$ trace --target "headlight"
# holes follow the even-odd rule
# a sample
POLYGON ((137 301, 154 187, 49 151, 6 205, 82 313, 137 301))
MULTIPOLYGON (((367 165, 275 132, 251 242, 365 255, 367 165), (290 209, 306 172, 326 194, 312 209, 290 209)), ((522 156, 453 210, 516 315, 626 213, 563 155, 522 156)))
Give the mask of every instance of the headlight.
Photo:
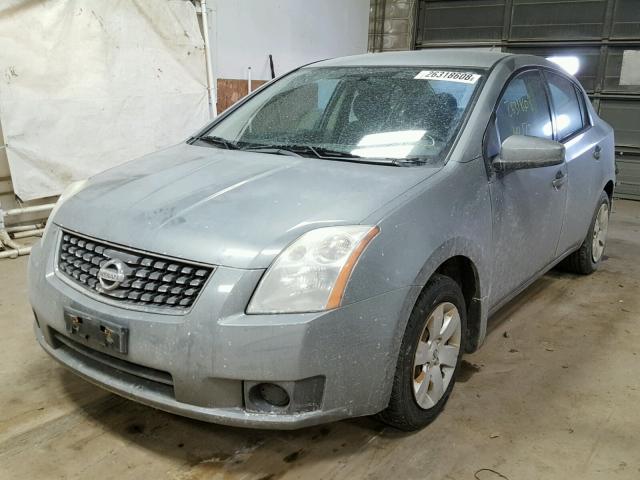
POLYGON ((247 313, 284 313, 322 311, 340 306, 346 285, 355 264, 367 245, 379 232, 379 227, 363 226, 347 226, 323 227, 306 233, 287 247, 269 268, 261 280, 248 306, 247 313))
POLYGON ((78 193, 86 186, 87 180, 83 180, 77 181, 68 186, 59 197, 47 220, 43 234, 43 240, 50 229, 50 226, 53 222, 55 215, 63 203, 78 193))

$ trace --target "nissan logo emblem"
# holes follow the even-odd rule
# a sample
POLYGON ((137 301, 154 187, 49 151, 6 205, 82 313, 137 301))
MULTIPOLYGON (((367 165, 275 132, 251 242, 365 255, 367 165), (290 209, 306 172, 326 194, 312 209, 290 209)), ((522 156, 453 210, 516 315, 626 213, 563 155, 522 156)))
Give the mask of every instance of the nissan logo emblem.
POLYGON ((111 259, 101 266, 98 272, 97 277, 102 288, 106 291, 110 291, 117 288, 125 279, 125 263, 118 259, 111 259))

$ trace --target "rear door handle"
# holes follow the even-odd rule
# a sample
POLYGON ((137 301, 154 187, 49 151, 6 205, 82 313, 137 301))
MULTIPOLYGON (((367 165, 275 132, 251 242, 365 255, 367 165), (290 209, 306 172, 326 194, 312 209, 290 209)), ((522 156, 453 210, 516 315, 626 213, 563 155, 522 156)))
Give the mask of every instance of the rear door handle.
POLYGON ((598 160, 600 159, 600 156, 602 148, 598 145, 596 145, 593 152, 593 157, 598 160))
POLYGON ((566 180, 567 175, 561 170, 559 170, 556 174, 554 179, 552 182, 554 189, 559 190, 565 182, 566 180))

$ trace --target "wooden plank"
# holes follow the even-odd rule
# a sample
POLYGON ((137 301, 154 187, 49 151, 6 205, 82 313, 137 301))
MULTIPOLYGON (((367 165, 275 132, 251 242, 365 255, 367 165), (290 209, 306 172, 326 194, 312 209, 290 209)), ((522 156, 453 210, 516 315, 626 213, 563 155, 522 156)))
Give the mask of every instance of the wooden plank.
MULTIPOLYGON (((235 103, 247 95, 248 91, 248 83, 246 79, 217 79, 217 110, 219 114, 235 103)), ((252 88, 255 89, 267 82, 264 80, 252 80, 252 88)))

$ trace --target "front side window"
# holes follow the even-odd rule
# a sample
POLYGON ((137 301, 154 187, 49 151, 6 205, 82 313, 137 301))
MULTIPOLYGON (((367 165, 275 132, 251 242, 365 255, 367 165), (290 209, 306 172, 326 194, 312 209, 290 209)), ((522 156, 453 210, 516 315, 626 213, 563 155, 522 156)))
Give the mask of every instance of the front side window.
POLYGON ((549 107, 542 79, 538 70, 530 70, 517 75, 511 80, 501 96, 496 113, 497 127, 501 143, 511 135, 524 135, 552 139, 553 134, 549 107))
POLYGON ((573 83, 568 79, 560 75, 550 72, 545 72, 548 83, 556 121, 557 138, 561 141, 567 138, 583 128, 583 118, 580 106, 573 83))
POLYGON ((307 67, 294 72, 258 93, 210 129, 203 137, 217 140, 228 147, 249 150, 286 149, 305 156, 314 156, 355 161, 375 159, 382 160, 396 159, 416 163, 443 163, 461 126, 482 77, 482 72, 462 69, 432 70, 416 67, 307 67))

